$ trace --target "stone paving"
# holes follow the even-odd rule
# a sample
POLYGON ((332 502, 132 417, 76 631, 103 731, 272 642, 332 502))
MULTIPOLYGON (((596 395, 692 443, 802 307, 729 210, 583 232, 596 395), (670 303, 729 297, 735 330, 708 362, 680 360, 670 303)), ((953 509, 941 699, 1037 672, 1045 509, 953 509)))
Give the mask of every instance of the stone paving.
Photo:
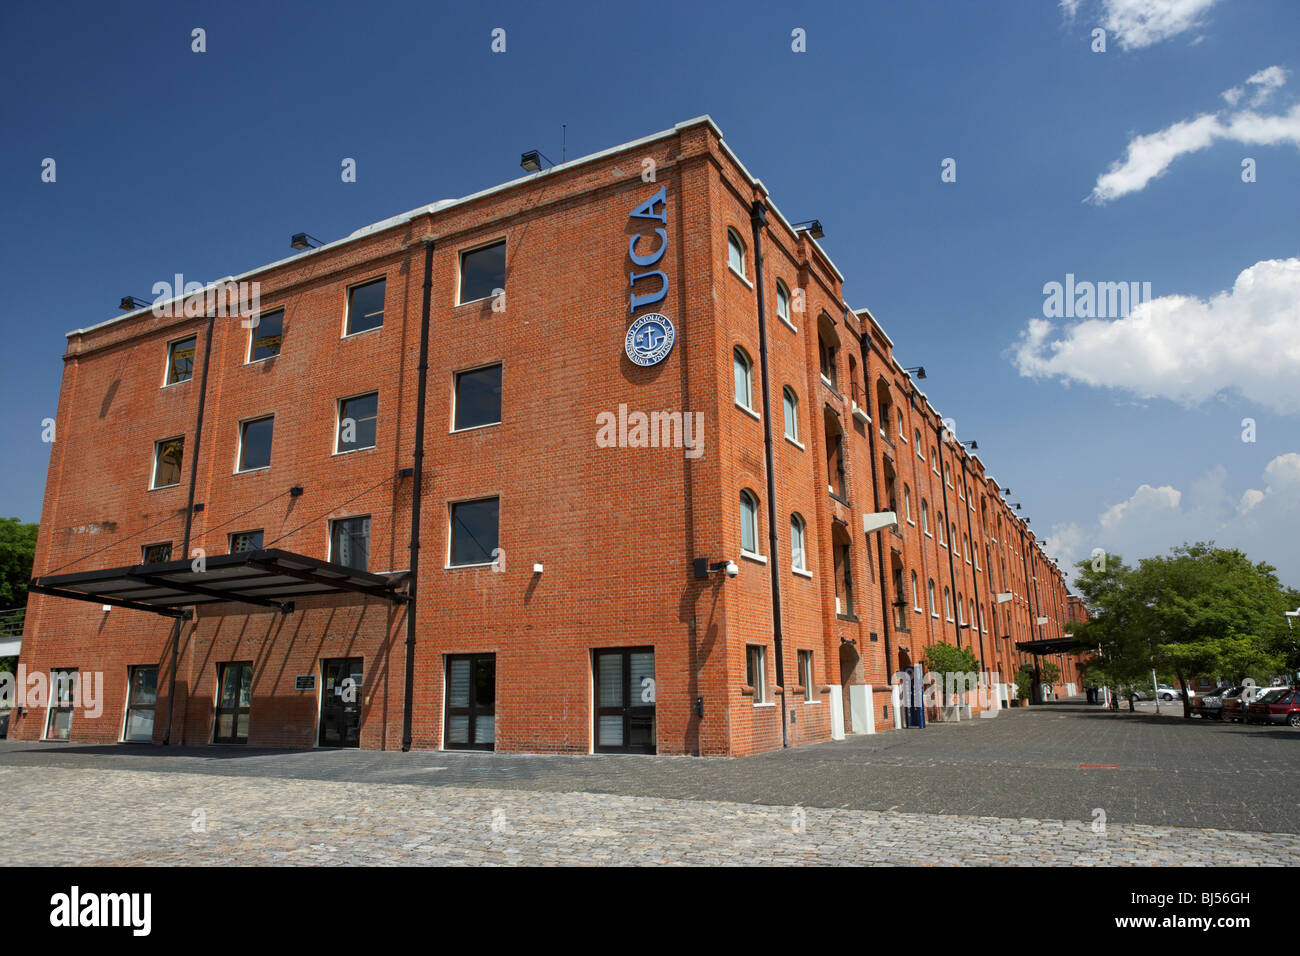
POLYGON ((5 795, 7 865, 328 865, 515 864, 612 865, 687 864, 711 865, 1032 864, 1059 865, 1300 865, 1299 835, 1069 821, 774 806, 587 793, 571 793, 120 770, 2 767, 0 789, 5 795))

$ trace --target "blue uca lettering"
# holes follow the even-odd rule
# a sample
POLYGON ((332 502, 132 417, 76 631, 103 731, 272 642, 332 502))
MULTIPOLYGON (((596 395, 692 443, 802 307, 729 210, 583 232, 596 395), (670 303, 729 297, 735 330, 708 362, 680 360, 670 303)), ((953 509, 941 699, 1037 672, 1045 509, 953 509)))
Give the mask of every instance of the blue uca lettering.
MULTIPOLYGON (((646 268, 657 265, 663 257, 668 246, 666 190, 666 185, 661 187, 654 195, 631 211, 630 219, 650 219, 659 221, 663 226, 654 228, 656 246, 643 253, 638 253, 638 245, 644 240, 649 244, 650 238, 640 232, 630 237, 628 247, 629 258, 637 267, 646 268), (657 213, 656 206, 663 206, 657 213)), ((629 284, 632 289, 630 296, 630 312, 634 313, 640 308, 657 304, 666 298, 669 286, 668 276, 661 270, 653 268, 650 272, 629 272, 629 284), (658 290, 636 294, 636 282, 643 280, 655 281, 659 281, 658 290)))

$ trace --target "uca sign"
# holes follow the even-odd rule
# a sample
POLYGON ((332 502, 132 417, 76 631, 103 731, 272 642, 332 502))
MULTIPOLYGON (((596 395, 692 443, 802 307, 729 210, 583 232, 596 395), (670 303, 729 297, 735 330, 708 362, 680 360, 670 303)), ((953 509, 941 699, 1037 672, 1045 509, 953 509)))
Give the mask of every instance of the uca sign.
MULTIPOLYGON (((653 269, 663 258, 668 247, 666 186, 661 186, 658 191, 631 211, 630 218, 634 220, 654 220, 662 225, 653 227, 653 241, 643 232, 633 233, 628 242, 628 256, 636 267, 650 271, 629 271, 629 311, 634 314, 641 308, 658 304, 666 299, 669 287, 668 275, 660 269, 653 269), (644 239, 652 246, 644 253, 637 251, 644 239), (642 282, 642 291, 638 292, 637 282, 642 282), (649 288, 657 279, 657 288, 649 288)), ((625 353, 636 365, 649 366, 657 364, 667 357, 675 341, 676 330, 669 318, 659 313, 649 313, 636 319, 628 330, 625 341, 625 353)))

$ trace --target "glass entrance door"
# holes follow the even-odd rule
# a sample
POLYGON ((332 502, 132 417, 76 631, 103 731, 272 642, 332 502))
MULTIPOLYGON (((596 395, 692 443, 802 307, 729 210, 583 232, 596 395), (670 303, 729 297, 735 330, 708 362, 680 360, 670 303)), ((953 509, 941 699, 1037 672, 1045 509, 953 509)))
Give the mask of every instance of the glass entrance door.
POLYGON ((123 739, 129 742, 151 742, 153 737, 155 717, 158 668, 154 666, 135 666, 130 668, 127 708, 123 739))
POLYGON ((491 654, 478 655, 452 655, 447 658, 445 736, 444 746, 449 749, 466 749, 493 750, 495 741, 495 656, 491 654))
POLYGON ((252 662, 231 662, 218 665, 218 690, 213 741, 217 743, 246 743, 248 738, 250 715, 252 662))
POLYGON ((362 658, 357 658, 322 660, 322 683, 319 740, 320 746, 346 747, 358 747, 360 726, 362 691, 362 658))
POLYGON ((596 709, 595 718, 595 751, 600 752, 617 752, 654 754, 656 750, 655 702, 656 698, 653 648, 632 648, 628 649, 598 650, 593 652, 596 709))

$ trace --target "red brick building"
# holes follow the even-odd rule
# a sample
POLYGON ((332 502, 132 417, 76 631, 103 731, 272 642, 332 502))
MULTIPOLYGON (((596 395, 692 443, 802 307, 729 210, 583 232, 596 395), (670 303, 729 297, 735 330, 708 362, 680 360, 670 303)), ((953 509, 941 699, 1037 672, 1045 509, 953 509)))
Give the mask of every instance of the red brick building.
MULTIPOLYGON (((840 275, 808 227, 791 227, 705 117, 462 199, 425 206, 236 278, 259 285, 258 320, 222 313, 220 294, 183 296, 70 333, 21 661, 28 673, 76 671, 82 694, 100 680, 100 710, 62 699, 25 707, 10 721, 12 737, 267 746, 488 747, 509 751, 741 754, 894 727, 903 715, 889 678, 939 640, 970 648, 1003 685, 1025 656, 1016 643, 1058 637, 1069 614, 1065 582, 978 457, 947 430, 871 313, 847 307, 840 275)), ((1067 684, 1075 680, 1073 659, 1060 657, 1067 684)))

